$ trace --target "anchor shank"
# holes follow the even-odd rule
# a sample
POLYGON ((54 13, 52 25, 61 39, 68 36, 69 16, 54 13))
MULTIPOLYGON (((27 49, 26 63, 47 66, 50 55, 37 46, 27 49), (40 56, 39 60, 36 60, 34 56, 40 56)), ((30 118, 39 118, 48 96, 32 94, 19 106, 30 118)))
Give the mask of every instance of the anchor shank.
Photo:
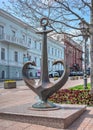
MULTIPOLYGON (((48 69, 48 63, 47 50, 47 32, 43 32, 43 36, 42 49, 42 58, 41 69, 42 67, 41 75, 41 79, 42 83, 46 83, 49 82, 48 69)), ((46 30, 46 28, 43 29, 46 30)))

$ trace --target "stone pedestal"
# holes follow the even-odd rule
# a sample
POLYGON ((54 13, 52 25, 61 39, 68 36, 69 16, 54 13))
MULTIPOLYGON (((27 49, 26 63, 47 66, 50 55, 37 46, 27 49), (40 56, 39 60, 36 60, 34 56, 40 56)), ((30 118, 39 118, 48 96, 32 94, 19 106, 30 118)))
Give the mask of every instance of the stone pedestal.
POLYGON ((60 105, 56 104, 61 108, 57 109, 51 110, 46 109, 44 111, 43 109, 39 110, 34 109, 31 107, 32 105, 28 103, 29 104, 25 104, 13 107, 2 109, 0 109, 0 118, 5 119, 17 121, 30 123, 32 124, 36 124, 45 126, 55 128, 59 128, 64 129, 68 127, 70 125, 78 118, 79 118, 82 113, 86 110, 86 106, 84 105, 70 105, 66 104, 60 105))

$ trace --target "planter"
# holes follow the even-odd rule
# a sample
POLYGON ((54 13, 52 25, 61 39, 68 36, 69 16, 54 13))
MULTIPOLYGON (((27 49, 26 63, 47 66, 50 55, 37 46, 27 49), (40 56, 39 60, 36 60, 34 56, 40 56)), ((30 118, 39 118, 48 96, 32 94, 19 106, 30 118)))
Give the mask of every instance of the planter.
POLYGON ((4 87, 5 89, 9 89, 16 88, 16 81, 12 81, 14 82, 4 82, 4 87))
POLYGON ((74 78, 77 80, 80 78, 77 76, 74 78))
POLYGON ((54 81, 59 79, 58 78, 58 77, 54 77, 54 81))
POLYGON ((69 78, 71 79, 69 80, 75 80, 75 77, 73 76, 69 78))
POLYGON ((80 79, 83 79, 83 76, 80 76, 80 79))

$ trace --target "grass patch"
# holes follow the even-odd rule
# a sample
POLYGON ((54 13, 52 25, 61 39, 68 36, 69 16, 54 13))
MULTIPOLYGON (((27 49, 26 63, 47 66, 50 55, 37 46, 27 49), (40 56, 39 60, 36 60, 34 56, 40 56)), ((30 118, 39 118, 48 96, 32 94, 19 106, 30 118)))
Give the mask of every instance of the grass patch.
MULTIPOLYGON (((78 85, 74 87, 71 87, 68 89, 73 90, 84 90, 84 86, 82 85, 78 85)), ((87 85, 88 89, 86 90, 90 90, 91 89, 90 84, 89 82, 87 85)))

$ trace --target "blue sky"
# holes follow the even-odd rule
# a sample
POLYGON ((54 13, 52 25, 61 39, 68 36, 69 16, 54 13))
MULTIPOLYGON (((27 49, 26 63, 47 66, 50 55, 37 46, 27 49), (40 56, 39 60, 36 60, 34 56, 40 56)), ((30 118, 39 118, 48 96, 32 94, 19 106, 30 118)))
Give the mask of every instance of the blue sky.
POLYGON ((4 3, 8 4, 8 0, 0 0, 0 8, 3 8, 3 6, 2 2, 6 2, 4 3))
MULTIPOLYGON (((5 9, 5 8, 2 3, 3 1, 8 7, 9 3, 8 0, 0 0, 0 8, 5 9)), ((88 13, 87 15, 88 12, 86 10, 86 15, 82 16, 81 14, 82 19, 84 17, 87 22, 91 21, 90 20, 88 13)), ((75 33, 75 31, 71 29, 71 32, 74 33, 75 33)), ((76 26, 78 26, 78 23, 76 23, 76 26)), ((79 10, 75 10, 75 12, 78 11, 79 10)), ((75 24, 73 23, 72 23, 73 25, 75 24)), ((67 29, 69 32, 68 28, 67 29)), ((14 1, 12 0, 10 0, 12 1, 14 1)), ((15 1, 17 0, 14 0, 15 1)), ((77 13, 78 13, 79 12, 77 12, 77 13)), ((16 15, 16 17, 17 17, 17 16, 16 15)), ((58 25, 57 24, 57 26, 58 26, 58 25)))
POLYGON ((0 0, 0 9, 2 6, 2 0, 0 0))

